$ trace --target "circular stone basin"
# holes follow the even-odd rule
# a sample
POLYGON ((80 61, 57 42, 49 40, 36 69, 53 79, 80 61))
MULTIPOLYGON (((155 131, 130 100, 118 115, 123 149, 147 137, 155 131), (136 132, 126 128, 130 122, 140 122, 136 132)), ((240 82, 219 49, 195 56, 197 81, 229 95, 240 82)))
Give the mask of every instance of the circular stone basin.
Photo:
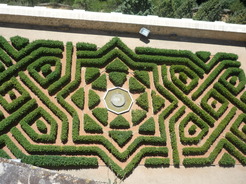
POLYGON ((119 87, 115 87, 115 88, 108 89, 106 93, 105 94, 104 99, 105 105, 108 110, 117 114, 121 114, 129 111, 132 105, 133 101, 133 100, 128 90, 119 87))
POLYGON ((125 98, 123 94, 117 93, 115 94, 113 94, 111 98, 111 102, 114 106, 119 107, 123 106, 125 103, 125 98))

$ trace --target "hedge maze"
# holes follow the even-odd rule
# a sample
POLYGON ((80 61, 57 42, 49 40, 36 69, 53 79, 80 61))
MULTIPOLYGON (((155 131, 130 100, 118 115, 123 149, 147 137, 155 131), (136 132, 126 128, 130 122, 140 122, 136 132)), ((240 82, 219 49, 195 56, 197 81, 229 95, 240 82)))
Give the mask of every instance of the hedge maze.
POLYGON ((80 42, 73 46, 71 42, 66 43, 50 40, 39 40, 31 42, 26 38, 16 36, 11 38, 9 43, 5 38, 0 37, 0 156, 6 158, 20 158, 23 162, 46 168, 96 168, 102 164, 107 165, 118 177, 123 179, 129 176, 138 165, 142 164, 148 167, 168 167, 173 166, 200 167, 218 164, 224 167, 232 167, 236 164, 246 165, 246 107, 245 74, 237 60, 237 55, 229 53, 217 53, 213 56, 208 52, 202 51, 194 53, 184 50, 171 50, 137 47, 134 51, 130 49, 118 38, 114 38, 106 44, 100 48, 93 44, 80 42), (108 89, 113 87, 120 87, 129 91, 133 99, 133 104, 128 112, 118 115, 106 109, 103 97, 108 89))

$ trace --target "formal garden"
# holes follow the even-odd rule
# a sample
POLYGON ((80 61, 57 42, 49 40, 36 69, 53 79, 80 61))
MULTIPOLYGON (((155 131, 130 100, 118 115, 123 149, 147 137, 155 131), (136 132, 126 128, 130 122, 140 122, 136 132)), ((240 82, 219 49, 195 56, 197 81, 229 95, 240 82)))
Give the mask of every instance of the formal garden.
POLYGON ((26 38, 16 36, 11 38, 9 42, 4 37, 0 37, 0 158, 20 158, 22 162, 46 168, 57 169, 97 168, 101 165, 105 165, 113 171, 118 178, 124 179, 131 175, 139 164, 149 168, 164 167, 200 167, 218 165, 223 167, 246 166, 246 106, 245 73, 240 67, 240 62, 236 54, 219 52, 214 55, 206 51, 193 52, 186 50, 172 50, 143 47, 137 47, 133 50, 129 49, 117 36, 100 48, 94 44, 81 42, 75 43, 50 40, 38 40, 31 42, 26 38))

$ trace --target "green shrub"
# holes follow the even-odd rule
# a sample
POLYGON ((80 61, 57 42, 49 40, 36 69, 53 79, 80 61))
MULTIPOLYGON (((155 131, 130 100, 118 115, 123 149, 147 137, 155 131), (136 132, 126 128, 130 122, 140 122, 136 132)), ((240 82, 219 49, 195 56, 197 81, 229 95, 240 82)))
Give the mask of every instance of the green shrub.
POLYGON ((146 92, 145 92, 139 96, 136 100, 136 104, 138 105, 143 109, 147 111, 148 111, 149 107, 148 97, 148 93, 146 92))
POLYGON ((27 67, 28 70, 30 75, 43 87, 46 88, 51 84, 57 80, 61 77, 61 64, 59 60, 59 59, 60 58, 48 56, 50 57, 42 57, 38 59, 27 67), (45 77, 44 79, 38 72, 40 69, 40 67, 45 77), (52 72, 51 71, 50 66, 55 66, 56 69, 52 72))
POLYGON ((164 106, 165 104, 165 100, 161 97, 158 95, 157 95, 155 91, 152 91, 151 94, 152 100, 153 110, 154 114, 158 113, 164 106))
POLYGON ((51 67, 51 65, 50 64, 46 64, 42 66, 41 69, 42 73, 45 77, 51 73, 52 72, 51 67))
POLYGON ((223 167, 231 167, 235 166, 235 161, 228 153, 224 153, 222 157, 219 162, 219 165, 223 167))
POLYGON ((189 113, 180 123, 179 128, 180 140, 182 144, 187 145, 192 145, 192 144, 196 145, 200 142, 199 141, 203 139, 203 137, 207 135, 209 129, 206 123, 202 120, 196 115, 193 113, 189 113), (194 135, 196 132, 198 126, 200 130, 201 130, 197 136, 193 137, 186 137, 184 132, 185 128, 188 124, 190 122, 194 123, 188 130, 188 132, 190 135, 194 135))
POLYGON ((98 90, 102 91, 106 91, 107 87, 107 85, 106 74, 101 75, 99 78, 97 78, 92 84, 92 88, 98 90))
POLYGON ((179 76, 179 80, 180 80, 185 84, 187 84, 187 81, 188 77, 184 72, 180 72, 179 76))
POLYGON ((92 109, 100 103, 100 98, 97 93, 92 90, 89 90, 88 105, 90 110, 91 109, 92 109))
POLYGON ((71 70, 72 60, 73 50, 73 46, 72 42, 67 42, 66 45, 66 62, 65 75, 60 78, 60 79, 56 81, 48 87, 48 91, 50 95, 54 95, 56 93, 60 90, 62 89, 62 87, 69 83, 69 82, 71 79, 71 70))
MULTIPOLYGON (((33 98, 32 100, 30 100, 26 103, 20 108, 18 109, 9 116, 2 120, 0 124, 0 133, 3 134, 3 132, 8 132, 8 130, 9 130, 16 125, 17 122, 16 121, 17 119, 21 119, 26 115, 33 109, 36 108, 36 102, 33 98)), ((4 115, 0 116, 3 117, 3 116, 4 115)))
POLYGON ((85 80, 86 84, 88 84, 92 82, 94 80, 100 76, 100 70, 97 68, 87 67, 86 69, 85 76, 85 80))
POLYGON ((207 62, 210 58, 211 53, 206 51, 199 51, 195 53, 202 61, 207 62))
POLYGON ((233 85, 235 86, 236 83, 238 78, 237 76, 232 76, 229 82, 233 85))
POLYGON ((100 122, 105 126, 107 126, 108 122, 108 110, 105 108, 96 108, 92 110, 92 114, 96 117, 99 122, 100 122))
POLYGON ((246 125, 244 125, 242 129, 242 133, 243 131, 245 135, 246 133, 246 125))
MULTIPOLYGON (((0 72, 2 72, 6 69, 5 68, 2 62, 0 62, 0 72)), ((0 57, 1 57, 1 56, 0 55, 0 57)))
POLYGON ((242 115, 241 113, 233 124, 230 129, 233 134, 234 134, 244 141, 246 141, 246 137, 245 132, 246 125, 245 124, 242 128, 242 130, 241 132, 239 127, 246 121, 246 115, 244 112, 242 115))
POLYGON ((236 111, 236 107, 233 107, 227 115, 220 123, 212 133, 206 141, 201 147, 187 147, 183 148, 183 155, 201 155, 205 154, 210 147, 218 137, 221 133, 226 127, 230 121, 234 116, 236 111))
POLYGON ((20 50, 25 47, 29 44, 29 40, 26 38, 24 38, 19 36, 15 36, 10 38, 11 41, 13 46, 18 50, 20 50))
POLYGON ((244 92, 240 98, 245 104, 246 102, 246 92, 244 92))
POLYGON ((115 60, 106 66, 106 72, 115 72, 113 71, 119 72, 123 72, 128 73, 128 69, 127 65, 122 62, 121 60, 117 59, 115 59, 115 60))
POLYGON ((145 161, 145 167, 155 168, 158 167, 169 167, 170 163, 170 159, 168 158, 147 158, 145 161))
POLYGON ((162 76, 163 82, 165 87, 170 90, 174 94, 185 104, 197 114, 199 114, 201 118, 205 121, 212 127, 214 123, 214 119, 207 113, 203 110, 201 109, 192 101, 179 90, 173 85, 173 83, 168 80, 167 75, 167 69, 165 65, 162 65, 162 76))
POLYGON ((109 131, 109 136, 121 147, 123 147, 132 137, 132 131, 120 131, 112 130, 114 131, 109 131))
POLYGON ((8 113, 10 113, 14 112, 18 109, 30 99, 30 95, 29 94, 19 83, 15 78, 11 78, 8 82, 5 82, 2 86, 1 84, 0 91, 0 103, 8 113), (5 94, 7 94, 7 92, 12 100, 10 103, 4 98, 5 94), (15 93, 11 90, 13 89, 16 89, 20 94, 20 95, 17 99, 15 93))
POLYGON ((81 88, 77 90, 71 97, 72 102, 78 107, 81 109, 84 109, 84 88, 81 88))
POLYGON ((146 88, 141 84, 137 81, 138 80, 132 77, 129 79, 129 89, 131 93, 139 93, 144 92, 146 88))
POLYGON ((173 162, 175 167, 179 167, 180 162, 178 150, 177 145, 177 141, 175 131, 175 124, 181 117, 185 112, 185 106, 182 106, 171 118, 169 122, 169 128, 171 141, 171 145, 173 152, 173 162))
POLYGON ((215 83, 214 88, 221 94, 225 97, 233 104, 240 109, 245 113, 246 113, 246 104, 237 99, 234 95, 233 96, 229 90, 219 83, 215 83))
POLYGON ((152 116, 151 118, 150 118, 143 123, 139 128, 139 133, 141 134, 150 135, 154 135, 155 133, 155 122, 152 116))
POLYGON ((137 110, 132 110, 131 113, 132 121, 133 125, 137 125, 138 124, 144 119, 145 119, 147 112, 145 110, 141 110, 135 109, 137 110))
POLYGON ((197 126, 193 124, 188 130, 188 132, 190 135, 194 135, 196 132, 197 126))
POLYGON ((198 78, 197 74, 188 68, 184 66, 180 65, 172 65, 170 68, 171 78, 174 84, 186 94, 190 94, 188 93, 193 90, 198 84, 199 76, 198 78), (188 77, 192 80, 191 81, 188 85, 186 85, 187 81, 187 77, 188 77), (180 79, 177 78, 175 74, 178 73, 181 75, 179 77, 180 79))
POLYGON ((62 126, 61 139, 63 143, 65 143, 67 142, 68 134, 68 120, 65 114, 55 105, 50 100, 36 85, 34 85, 32 81, 28 78, 24 72, 19 72, 19 75, 22 82, 31 89, 32 92, 36 94, 39 98, 54 114, 62 120, 62 126))
POLYGON ((88 133, 103 133, 102 128, 102 127, 97 124, 89 115, 85 114, 84 117, 84 130, 88 133))
POLYGON ((81 50, 85 50, 96 51, 97 50, 97 46, 94 44, 81 42, 77 42, 79 43, 76 43, 76 48, 79 52, 81 50))
POLYGON ((0 62, 1 64, 0 63, 1 68, 0 66, 1 71, 4 71, 5 69, 4 64, 3 66, 2 61, 6 66, 7 67, 11 66, 12 64, 13 66, 13 63, 11 59, 8 54, 3 51, 5 50, 0 49, 0 58, 2 62, 0 62))
POLYGON ((110 122, 110 128, 115 129, 126 129, 130 128, 130 124, 129 123, 122 115, 118 115, 115 119, 110 122))
POLYGON ((11 90, 11 91, 8 92, 8 94, 11 100, 13 100, 17 98, 15 93, 11 90))
POLYGON ((46 134, 47 132, 47 128, 44 122, 40 120, 37 120, 36 123, 38 130, 42 133, 46 134))
POLYGON ((202 98, 201 103, 201 107, 215 118, 218 119, 220 117, 221 117, 228 107, 229 102, 221 95, 214 89, 212 89, 202 98), (216 112, 214 108, 216 107, 217 101, 222 104, 220 108, 219 108, 216 112), (212 97, 215 99, 210 106, 208 103, 208 100, 212 97))
POLYGON ((221 83, 233 94, 236 96, 237 95, 243 90, 245 89, 246 81, 246 79, 245 74, 243 70, 238 68, 228 68, 223 74, 220 78, 219 81, 221 83), (232 79, 231 79, 233 83, 236 83, 237 78, 239 79, 239 83, 235 88, 235 86, 226 80, 230 77, 232 76, 232 79))
POLYGON ((236 59, 237 57, 235 56, 223 53, 217 53, 209 63, 208 65, 211 65, 208 69, 207 71, 211 71, 210 70, 209 68, 211 68, 220 61, 222 61, 210 74, 207 78, 192 95, 192 100, 196 100, 205 90, 209 86, 210 86, 217 77, 223 70, 224 69, 230 67, 240 67, 240 63, 238 62, 233 61, 229 60, 222 60, 225 59, 236 59))
POLYGON ((127 77, 125 73, 121 72, 110 72, 109 74, 109 78, 112 83, 116 86, 120 86, 120 87, 125 83, 126 79, 126 77, 127 77))
POLYGON ((147 71, 143 71, 135 70, 134 72, 134 76, 147 87, 150 88, 150 80, 149 75, 147 71))
POLYGON ((4 119, 5 118, 3 113, 4 112, 0 111, 0 121, 4 119))

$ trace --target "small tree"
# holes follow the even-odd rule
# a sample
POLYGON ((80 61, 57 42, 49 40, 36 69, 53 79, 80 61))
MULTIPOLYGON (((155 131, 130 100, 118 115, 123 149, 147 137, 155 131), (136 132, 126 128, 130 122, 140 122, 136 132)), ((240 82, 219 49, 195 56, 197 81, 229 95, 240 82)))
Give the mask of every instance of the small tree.
POLYGON ((166 0, 162 2, 158 8, 157 15, 161 17, 170 17, 170 18, 174 17, 174 12, 172 4, 172 1, 170 0, 166 0))
POLYGON ((121 12, 126 14, 139 15, 149 15, 153 13, 153 8, 151 0, 124 0, 122 4, 120 5, 119 10, 121 12))
POLYGON ((202 4, 200 9, 198 11, 194 17, 194 19, 199 20, 212 21, 221 20, 221 14, 223 10, 223 9, 227 7, 227 4, 225 0, 210 0, 205 3, 202 4))
POLYGON ((188 0, 184 1, 181 5, 175 12, 175 17, 178 18, 192 18, 193 16, 193 14, 192 9, 197 6, 196 0, 188 0))
POLYGON ((243 10, 240 10, 236 12, 231 16, 229 18, 228 22, 231 23, 242 24, 246 24, 246 9, 241 9, 243 10))

